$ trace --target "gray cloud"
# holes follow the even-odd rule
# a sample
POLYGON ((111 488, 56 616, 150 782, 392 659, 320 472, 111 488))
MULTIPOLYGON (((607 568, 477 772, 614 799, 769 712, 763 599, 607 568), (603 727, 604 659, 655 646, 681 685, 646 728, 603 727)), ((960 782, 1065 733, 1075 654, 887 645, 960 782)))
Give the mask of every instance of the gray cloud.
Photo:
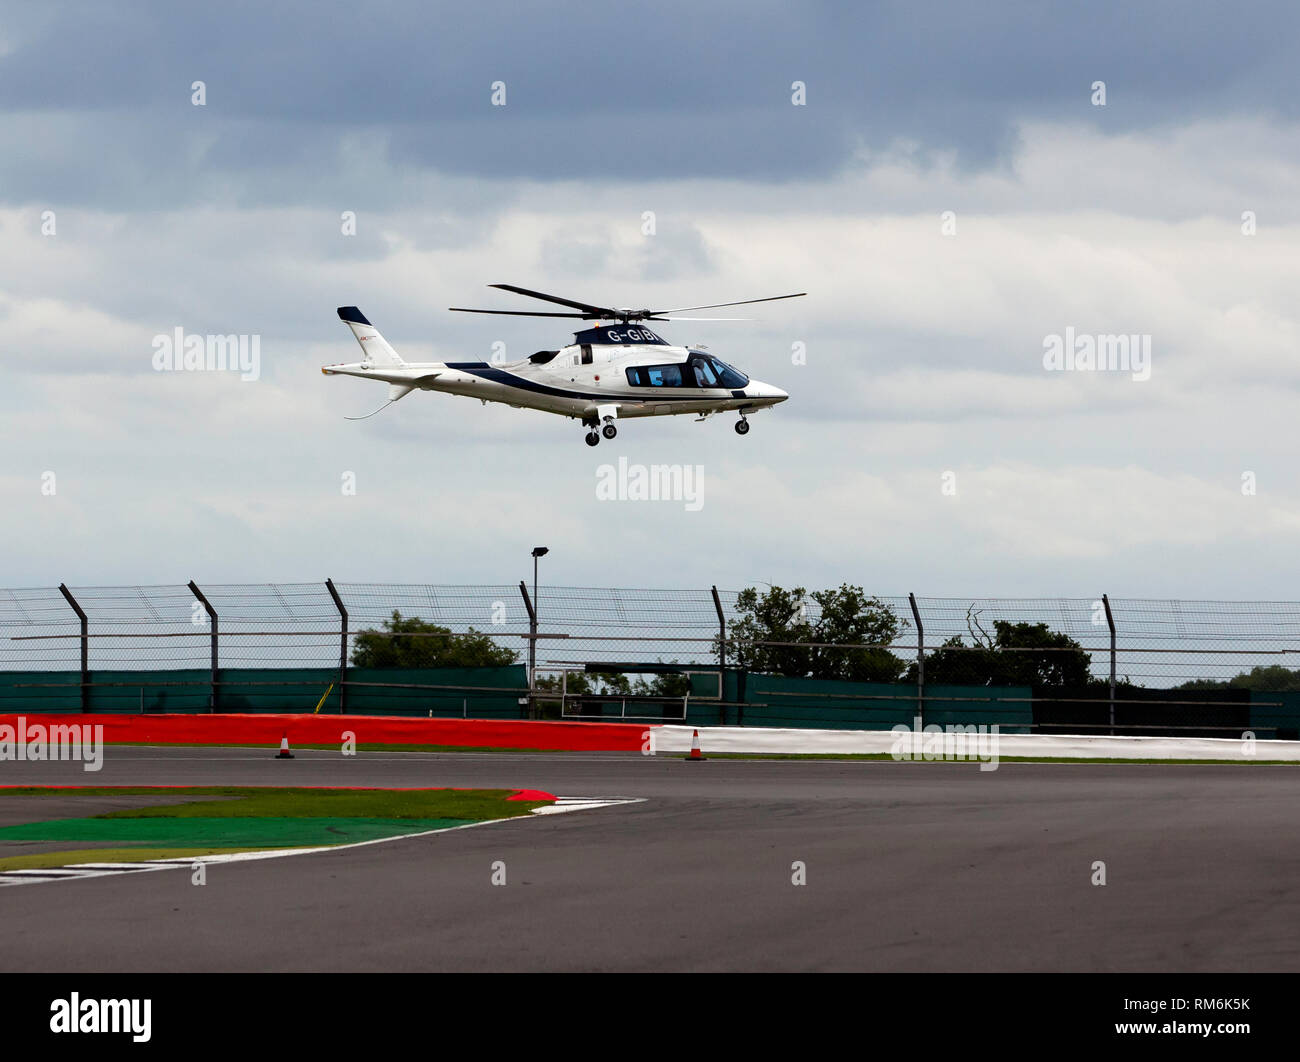
POLYGON ((9 162, 1 194, 9 204, 52 198, 102 206, 187 203, 229 193, 243 202, 304 203, 347 191, 386 203, 401 195, 403 171, 540 180, 634 180, 697 177, 776 181, 830 175, 863 146, 877 152, 900 140, 917 144, 923 154, 953 152, 964 169, 1004 166, 1014 148, 1017 123, 1037 120, 1093 123, 1111 133, 1231 114, 1297 115, 1292 53, 1300 11, 1283 1, 1227 12, 1219 4, 1097 2, 1068 11, 1025 3, 990 12, 944 4, 659 4, 631 10, 571 3, 534 9, 511 4, 433 5, 411 0, 357 8, 348 2, 231 3, 200 11, 163 3, 50 5, 46 10, 14 12, 0 69, 0 111, 24 147, 9 162), (1089 106, 1089 85, 1099 78, 1108 84, 1108 107, 1089 106), (507 107, 491 107, 488 87, 499 79, 507 84, 507 107), (193 80, 208 84, 207 107, 189 105, 193 80), (790 106, 790 84, 807 82, 808 106, 790 106))
POLYGON ((1091 4, 1072 15, 1027 4, 998 12, 927 5, 657 5, 639 10, 326 4, 139 5, 24 5, 0 31, 0 312, 7 384, 0 392, 0 584, 345 579, 503 582, 544 539, 551 581, 742 586, 760 577, 813 586, 857 580, 880 592, 1266 594, 1290 568, 1300 495, 1294 483, 1300 151, 1291 58, 1297 16, 1291 7, 1091 4), (511 282, 618 305, 709 302, 809 289, 809 299, 755 309, 753 323, 662 326, 669 339, 702 344, 794 396, 739 439, 722 419, 638 421, 592 453, 571 421, 420 393, 367 422, 342 420, 377 407, 383 389, 318 374, 357 350, 333 307, 358 303, 406 356, 488 358, 496 340, 516 354, 565 342, 570 323, 448 314, 450 304, 524 308, 491 284, 511 282), (1043 374, 1042 336, 1065 326, 1156 335, 1156 370, 1149 383, 1043 374), (174 329, 262 335, 262 378, 152 372, 150 338, 174 329), (594 468, 617 458, 705 466, 705 509, 598 502, 594 468), (1106 79, 1109 107, 1089 106, 1088 85, 1106 79), (487 86, 506 80, 509 106, 492 110, 487 86), (189 106, 193 79, 209 82, 208 107, 189 106), (808 82, 808 107, 789 106, 794 79, 808 82), (956 210, 958 235, 940 236, 939 212, 956 210), (1259 496, 1240 495, 1241 471, 1258 473, 1259 496), (42 210, 57 210, 58 236, 40 235, 42 210), (1259 236, 1240 235, 1245 209, 1259 212, 1259 236), (944 470, 958 473, 957 500, 938 491, 944 470), (341 211, 357 212, 357 236, 339 233, 341 211), (657 235, 640 235, 642 211, 656 212, 657 235), (58 473, 58 495, 39 492, 45 470, 58 473), (341 473, 356 473, 357 497, 339 492, 341 473))

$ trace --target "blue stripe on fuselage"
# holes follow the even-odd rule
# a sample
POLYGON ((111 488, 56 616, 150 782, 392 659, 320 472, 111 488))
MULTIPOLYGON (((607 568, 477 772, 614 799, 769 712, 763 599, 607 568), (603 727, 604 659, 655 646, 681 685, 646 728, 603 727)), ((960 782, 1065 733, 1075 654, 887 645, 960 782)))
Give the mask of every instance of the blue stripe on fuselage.
POLYGON ((711 396, 696 394, 665 394, 670 388, 649 388, 636 393, 595 393, 559 388, 525 379, 483 362, 446 363, 447 368, 465 372, 499 384, 550 396, 580 399, 590 399, 606 402, 617 399, 645 402, 697 401, 711 396))

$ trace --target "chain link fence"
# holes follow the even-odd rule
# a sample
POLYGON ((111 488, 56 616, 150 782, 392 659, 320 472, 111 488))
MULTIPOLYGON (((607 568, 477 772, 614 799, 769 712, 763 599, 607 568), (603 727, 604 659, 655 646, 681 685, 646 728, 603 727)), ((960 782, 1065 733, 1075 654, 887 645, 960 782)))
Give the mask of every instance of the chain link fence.
MULTIPOLYGON (((536 635, 538 668, 636 664, 710 665, 719 663, 719 642, 741 617, 735 591, 541 587, 532 602, 532 589, 521 584, 478 585, 323 583, 0 589, 0 670, 75 669, 85 643, 90 669, 200 668, 210 666, 215 629, 220 666, 313 667, 338 665, 343 645, 351 655, 361 631, 383 638, 394 613, 446 629, 448 638, 477 631, 526 662, 529 642, 536 635)), ((884 646, 909 666, 954 638, 968 650, 995 639, 995 624, 1040 624, 1075 641, 1088 654, 1093 675, 1104 680, 1110 673, 1111 649, 1107 605, 1115 628, 1114 666, 1120 682, 1165 689, 1195 680, 1225 682, 1256 667, 1300 665, 1300 603, 1081 598, 1076 599, 884 597, 873 599, 899 619, 897 637, 884 646)), ((818 604, 807 599, 802 617, 815 627, 823 620, 818 604)))
MULTIPOLYGON (((1271 683, 1253 688, 1286 690, 1300 649, 1300 603, 1081 598, 878 597, 868 607, 893 618, 889 642, 870 646, 843 638, 820 644, 807 632, 789 641, 755 639, 753 609, 743 607, 742 591, 528 586, 341 583, 321 583, 0 589, 0 672, 80 672, 83 687, 101 673, 196 671, 206 673, 215 705, 218 676, 241 669, 334 669, 345 686, 350 668, 376 664, 373 651, 387 639, 448 644, 475 639, 496 649, 492 664, 528 665, 526 688, 566 689, 573 673, 643 675, 734 669, 755 646, 780 646, 792 665, 783 673, 796 676, 803 655, 885 651, 898 660, 895 681, 916 686, 895 696, 922 704, 925 685, 945 682, 943 667, 962 654, 1007 658, 1023 652, 1050 661, 1056 653, 1079 664, 1067 690, 1033 690, 1036 701, 1109 703, 1109 716, 1083 725, 1115 727, 1114 703, 1166 704, 1188 718, 1221 702, 1203 691, 1250 685, 1245 674, 1268 668, 1271 683), (1027 626, 1047 632, 1051 638, 1018 645, 1002 628, 1027 626)), ((794 618, 805 632, 824 631, 821 605, 804 595, 794 618)), ((365 684, 426 688, 392 679, 372 680, 365 684)), ((721 679, 714 678, 711 698, 725 702, 721 679)))

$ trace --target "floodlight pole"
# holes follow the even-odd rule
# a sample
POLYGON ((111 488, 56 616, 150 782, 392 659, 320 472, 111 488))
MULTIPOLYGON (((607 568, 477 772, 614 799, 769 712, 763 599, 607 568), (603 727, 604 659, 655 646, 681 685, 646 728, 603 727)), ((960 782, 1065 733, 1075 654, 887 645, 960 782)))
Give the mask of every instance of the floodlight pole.
POLYGON ((533 717, 535 710, 535 688, 534 681, 537 622, 536 613, 525 582, 521 580, 519 584, 520 593, 529 617, 529 660, 528 677, 529 699, 529 718, 533 717))
POLYGON ((538 546, 533 548, 532 555, 534 562, 534 576, 532 602, 528 605, 530 621, 529 672, 530 702, 530 709, 535 713, 536 706, 535 697, 535 684, 536 650, 538 627, 538 563, 540 558, 550 552, 547 547, 538 546))
POLYGON ((530 676, 530 689, 535 688, 536 645, 537 641, 536 637, 538 628, 536 611, 537 605, 538 559, 535 551, 533 555, 534 563, 534 577, 532 601, 531 630, 532 637, 529 644, 530 660, 529 672, 530 676))

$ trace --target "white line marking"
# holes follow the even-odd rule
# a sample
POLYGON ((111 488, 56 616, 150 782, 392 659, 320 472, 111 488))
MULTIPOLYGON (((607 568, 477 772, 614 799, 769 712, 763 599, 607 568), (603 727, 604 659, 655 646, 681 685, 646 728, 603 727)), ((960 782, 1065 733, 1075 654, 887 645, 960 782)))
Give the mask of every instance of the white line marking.
POLYGON ((584 799, 576 798, 568 798, 563 801, 558 800, 553 804, 533 809, 532 815, 549 815, 639 802, 643 802, 644 798, 584 799))
MULTIPOLYGON (((293 848, 199 856, 175 857, 129 864, 113 863, 90 863, 59 867, 19 870, 0 872, 0 886, 81 879, 179 868, 197 863, 212 864, 261 860, 351 849, 522 819, 524 815, 493 819, 339 845, 293 848)), ((533 809, 533 814, 555 814, 640 802, 645 798, 611 798, 557 797, 555 804, 533 809)))

